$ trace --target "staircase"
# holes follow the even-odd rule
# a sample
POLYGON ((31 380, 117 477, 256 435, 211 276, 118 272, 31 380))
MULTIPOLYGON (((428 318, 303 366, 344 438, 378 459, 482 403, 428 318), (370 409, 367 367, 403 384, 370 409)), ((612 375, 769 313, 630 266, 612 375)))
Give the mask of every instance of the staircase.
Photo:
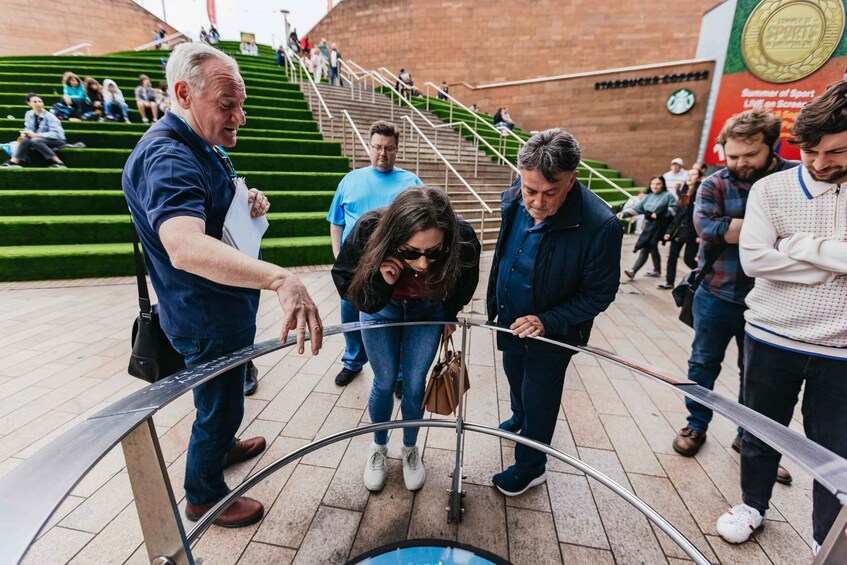
MULTIPOLYGON (((393 105, 389 97, 381 93, 363 93, 361 102, 357 94, 352 100, 350 88, 320 84, 318 88, 335 120, 333 132, 324 122, 325 133, 336 141, 342 142, 341 126, 345 119, 340 112, 346 109, 367 143, 370 125, 380 119, 393 121, 404 134, 400 142, 396 166, 416 173, 424 183, 446 188, 455 208, 479 233, 482 226, 483 208, 479 202, 444 164, 427 143, 419 138, 403 120, 402 116, 409 116, 437 146, 439 150, 492 210, 494 214, 487 214, 484 224, 483 247, 492 249, 499 231, 500 217, 500 195, 510 184, 513 175, 509 166, 496 164, 488 155, 476 148, 474 144, 449 127, 440 128, 436 139, 434 130, 405 105, 401 106, 393 105)), ((351 166, 358 168, 370 165, 370 161, 359 140, 351 134, 348 125, 346 139, 342 145, 342 152, 351 159, 351 166)), ((435 124, 446 123, 436 114, 421 109, 421 113, 435 124)), ((318 103, 315 96, 312 106, 316 112, 318 103)), ((304 89, 312 88, 306 83, 304 89)))

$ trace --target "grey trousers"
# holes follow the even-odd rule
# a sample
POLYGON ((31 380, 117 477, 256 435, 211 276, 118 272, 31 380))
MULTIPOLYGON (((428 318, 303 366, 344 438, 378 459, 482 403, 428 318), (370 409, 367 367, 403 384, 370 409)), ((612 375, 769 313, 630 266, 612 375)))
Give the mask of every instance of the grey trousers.
POLYGON ((56 155, 54 149, 60 148, 66 144, 65 140, 46 138, 38 138, 32 139, 25 136, 16 149, 14 157, 19 160, 23 161, 28 159, 29 153, 33 149, 42 155, 45 159, 50 160, 56 155))

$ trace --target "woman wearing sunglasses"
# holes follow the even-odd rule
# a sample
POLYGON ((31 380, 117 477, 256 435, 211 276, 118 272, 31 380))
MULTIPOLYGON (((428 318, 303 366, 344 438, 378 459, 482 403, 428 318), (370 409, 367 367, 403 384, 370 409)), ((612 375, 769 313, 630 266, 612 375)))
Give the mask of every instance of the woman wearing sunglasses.
MULTIPOLYGON (((341 296, 353 302, 361 313, 360 322, 456 321, 457 314, 471 299, 478 283, 480 246, 473 228, 466 222, 456 217, 448 198, 441 190, 421 185, 409 188, 399 194, 390 206, 363 215, 345 240, 332 271, 333 279, 341 296)), ((404 420, 421 419, 426 376, 437 352, 442 336, 449 336, 456 327, 452 325, 412 325, 362 331, 362 337, 374 374, 368 405, 371 422, 378 423, 390 421, 394 406, 393 393, 397 374, 402 371, 405 391, 400 404, 404 420)), ((421 488, 426 477, 416 442, 419 428, 404 428, 402 449, 403 473, 406 488, 413 491, 421 488)), ((364 471, 364 482, 367 490, 378 491, 385 486, 388 432, 375 432, 364 471)))

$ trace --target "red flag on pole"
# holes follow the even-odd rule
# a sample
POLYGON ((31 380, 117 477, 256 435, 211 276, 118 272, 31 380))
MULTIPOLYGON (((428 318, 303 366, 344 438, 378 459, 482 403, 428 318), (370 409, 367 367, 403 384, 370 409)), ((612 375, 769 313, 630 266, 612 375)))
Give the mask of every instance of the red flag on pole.
POLYGON ((211 25, 217 25, 216 19, 215 0, 207 0, 207 12, 209 21, 211 25))

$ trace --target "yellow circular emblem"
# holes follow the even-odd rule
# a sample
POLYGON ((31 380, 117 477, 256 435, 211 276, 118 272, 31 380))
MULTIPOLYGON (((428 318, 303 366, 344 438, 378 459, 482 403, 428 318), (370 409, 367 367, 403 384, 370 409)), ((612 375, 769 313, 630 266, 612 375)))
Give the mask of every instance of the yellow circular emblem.
POLYGON ((796 81, 809 75, 825 64, 841 40, 845 23, 845 9, 842 0, 762 0, 750 15, 743 29, 741 40, 742 55, 747 68, 757 77, 768 82, 781 83, 796 81))

